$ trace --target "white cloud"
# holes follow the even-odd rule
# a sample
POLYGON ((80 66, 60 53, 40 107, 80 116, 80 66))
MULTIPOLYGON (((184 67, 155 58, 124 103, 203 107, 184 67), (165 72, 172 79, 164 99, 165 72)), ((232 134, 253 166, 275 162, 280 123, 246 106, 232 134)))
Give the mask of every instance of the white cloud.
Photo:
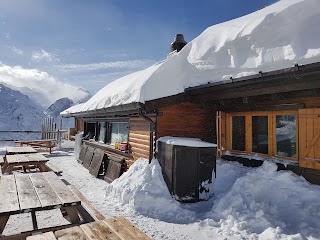
POLYGON ((13 45, 13 46, 10 47, 11 50, 18 55, 23 55, 23 51, 22 50, 17 48, 13 45))
POLYGON ((94 71, 106 69, 135 69, 144 68, 147 66, 151 65, 155 61, 147 60, 133 60, 129 61, 120 61, 106 62, 87 64, 74 64, 56 65, 55 67, 65 72, 76 71, 83 71, 85 72, 90 71, 94 71))
POLYGON ((0 83, 2 83, 13 89, 17 90, 27 95, 32 99, 36 101, 40 104, 44 106, 48 106, 57 100, 64 97, 68 97, 74 101, 78 101, 86 96, 88 93, 81 89, 80 88, 63 83, 57 80, 46 72, 41 71, 36 69, 26 69, 19 66, 15 66, 13 67, 6 65, 0 63, 0 83))
POLYGON ((31 59, 34 61, 39 62, 43 61, 46 62, 58 62, 60 61, 56 54, 52 53, 50 53, 42 49, 40 50, 42 51, 37 51, 33 52, 31 59))

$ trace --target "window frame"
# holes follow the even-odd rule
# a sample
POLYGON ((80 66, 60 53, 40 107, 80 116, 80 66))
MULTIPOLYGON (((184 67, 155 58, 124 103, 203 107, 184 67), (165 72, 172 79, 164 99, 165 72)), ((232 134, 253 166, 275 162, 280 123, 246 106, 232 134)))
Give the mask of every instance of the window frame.
MULTIPOLYGON (((103 144, 114 147, 114 144, 111 143, 111 124, 116 123, 123 123, 127 124, 127 142, 129 142, 129 119, 96 119, 94 120, 89 120, 85 121, 85 127, 89 124, 91 125, 90 129, 94 123, 95 127, 95 132, 94 130, 95 135, 94 138, 88 139, 91 141, 93 141, 97 143, 103 144), (99 141, 100 133, 100 123, 102 123, 102 122, 106 123, 106 127, 104 141, 103 143, 99 141)), ((88 129, 86 127, 85 132, 86 135, 88 130, 88 129)))
POLYGON ((227 150, 234 153, 249 154, 255 154, 263 156, 274 157, 285 159, 289 160, 298 161, 298 155, 299 157, 298 148, 299 150, 298 143, 298 133, 299 129, 298 122, 298 110, 291 110, 289 111, 264 111, 242 112, 236 112, 226 113, 226 146, 227 150), (296 157, 292 157, 276 156, 276 117, 284 115, 294 115, 296 119, 296 157), (252 151, 252 116, 268 116, 268 154, 258 153, 252 151), (232 118, 237 116, 245 116, 245 151, 233 150, 232 147, 232 118))

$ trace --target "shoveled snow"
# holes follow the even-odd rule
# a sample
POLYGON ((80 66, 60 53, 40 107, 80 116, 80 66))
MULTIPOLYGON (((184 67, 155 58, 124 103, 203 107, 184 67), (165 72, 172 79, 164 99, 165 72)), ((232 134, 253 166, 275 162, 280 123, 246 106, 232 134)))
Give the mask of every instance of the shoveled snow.
POLYGON ((306 64, 320 61, 320 4, 319 0, 281 0, 272 5, 242 17, 210 27, 184 47, 179 53, 160 63, 138 72, 126 76, 116 80, 102 89, 78 110, 79 112, 111 107, 124 104, 147 101, 182 93, 186 88, 212 82, 229 81, 230 77, 235 78, 255 74, 260 71, 265 72, 291 67, 297 64, 306 64))
MULTIPOLYGON (((203 239, 255 239, 259 240, 296 239, 320 239, 320 201, 320 186, 311 184, 302 177, 288 171, 276 171, 276 164, 267 161, 260 168, 248 168, 234 162, 218 161, 217 170, 217 177, 214 182, 211 191, 215 194, 209 200, 197 203, 182 204, 173 200, 170 195, 161 174, 161 169, 156 159, 150 165, 146 159, 138 159, 129 170, 111 184, 90 175, 87 170, 74 159, 73 143, 64 142, 61 149, 56 149, 52 155, 47 155, 52 163, 58 166, 63 172, 61 177, 78 188, 104 215, 116 216, 121 215, 126 217, 151 237, 155 239, 203 239)), ((31 227, 31 217, 27 214, 22 214, 10 219, 4 234, 12 233, 23 230, 28 231, 31 227)), ((41 227, 66 223, 58 210, 38 213, 41 227)))
POLYGON ((164 142, 164 143, 172 145, 186 146, 193 147, 200 147, 198 148, 205 147, 216 147, 216 144, 205 142, 198 138, 187 138, 177 137, 165 136, 167 137, 162 137, 157 140, 158 141, 164 142))

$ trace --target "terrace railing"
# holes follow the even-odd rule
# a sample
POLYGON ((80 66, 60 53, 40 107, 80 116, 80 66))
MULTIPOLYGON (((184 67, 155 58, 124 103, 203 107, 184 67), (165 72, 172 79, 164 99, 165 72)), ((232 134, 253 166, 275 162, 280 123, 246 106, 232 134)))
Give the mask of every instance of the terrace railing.
POLYGON ((67 131, 68 130, 63 130, 45 131, 35 130, 37 131, 31 130, 0 130, 0 142, 12 142, 20 140, 26 140, 47 139, 53 139, 59 141, 57 142, 61 142, 61 140, 64 136, 64 135, 67 131))

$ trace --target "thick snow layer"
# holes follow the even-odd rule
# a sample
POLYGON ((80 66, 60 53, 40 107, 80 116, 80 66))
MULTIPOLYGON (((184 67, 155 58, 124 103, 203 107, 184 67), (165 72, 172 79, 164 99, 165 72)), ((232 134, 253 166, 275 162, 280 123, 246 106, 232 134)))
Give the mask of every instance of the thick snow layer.
POLYGON ((80 110, 84 104, 85 103, 79 103, 81 104, 77 104, 73 106, 72 106, 69 108, 65 110, 60 113, 61 116, 66 116, 73 113, 77 113, 79 110, 80 112, 80 110))
POLYGON ((102 89, 85 104, 79 111, 85 111, 98 109, 136 102, 143 102, 181 93, 187 88, 211 82, 228 81, 231 76, 235 78, 255 74, 260 71, 265 72, 291 67, 297 64, 306 64, 320 61, 320 4, 319 0, 282 0, 274 4, 248 15, 210 27, 188 44, 178 53, 165 61, 138 72, 126 76, 116 80, 102 89))
POLYGON ((182 211, 178 204, 171 196, 162 176, 161 168, 157 160, 153 160, 150 165, 145 159, 140 159, 135 162, 133 166, 119 178, 112 182, 107 188, 106 193, 108 197, 117 198, 124 205, 128 205, 130 211, 134 211, 140 214, 165 221, 186 222, 194 220, 194 213, 187 210, 182 211))
POLYGON ((164 143, 172 145, 186 146, 193 147, 216 147, 216 144, 208 143, 210 142, 205 142, 200 139, 196 138, 187 138, 177 137, 165 136, 167 137, 162 137, 157 140, 158 141, 164 142, 164 143))
MULTIPOLYGON (((227 162, 219 160, 217 166, 217 176, 211 188, 214 194, 208 201, 188 204, 181 204, 172 199, 163 180, 160 167, 156 159, 150 165, 146 159, 140 159, 124 174, 111 184, 90 175, 88 171, 74 159, 73 142, 65 141, 60 149, 55 149, 51 155, 46 155, 52 163, 59 167, 63 172, 61 177, 79 189, 93 204, 101 213, 107 216, 124 216, 154 239, 159 240, 196 240, 227 239, 278 240, 282 239, 293 240, 311 240, 320 239, 320 201, 320 186, 310 184, 304 178, 289 171, 276 171, 275 163, 265 162, 260 168, 247 168, 235 162, 227 162)), ((32 226, 31 215, 27 213, 10 217, 9 222, 4 231, 5 234, 31 230, 32 226)), ((37 216, 40 227, 48 227, 67 223, 58 209, 45 212, 38 212, 37 216)))

